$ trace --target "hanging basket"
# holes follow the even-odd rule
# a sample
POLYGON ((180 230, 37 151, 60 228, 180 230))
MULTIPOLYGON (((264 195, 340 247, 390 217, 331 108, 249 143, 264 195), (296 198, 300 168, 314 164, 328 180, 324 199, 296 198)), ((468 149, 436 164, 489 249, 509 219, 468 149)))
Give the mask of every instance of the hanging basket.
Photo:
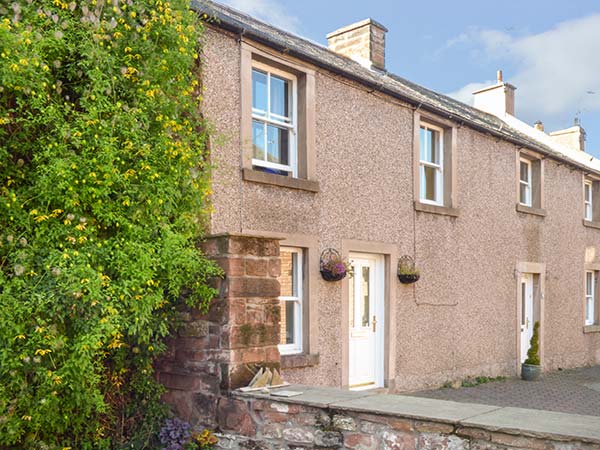
POLYGON ((325 281, 333 282, 342 280, 351 271, 348 263, 344 262, 341 256, 337 250, 331 248, 327 248, 321 253, 320 260, 320 273, 325 281))
POLYGON ((409 255, 405 255, 400 258, 398 262, 397 275, 400 282, 404 284, 409 284, 414 283, 419 280, 420 276, 419 270, 415 268, 414 260, 409 255))

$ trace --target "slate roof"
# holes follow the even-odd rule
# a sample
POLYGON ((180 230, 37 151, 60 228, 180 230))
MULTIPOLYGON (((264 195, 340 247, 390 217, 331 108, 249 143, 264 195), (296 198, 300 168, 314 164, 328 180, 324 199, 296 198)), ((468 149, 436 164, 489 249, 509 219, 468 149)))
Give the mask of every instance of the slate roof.
POLYGON ((389 72, 371 70, 348 58, 340 55, 319 44, 260 21, 237 10, 210 0, 191 0, 191 9, 209 17, 202 17, 213 25, 239 34, 283 52, 356 81, 374 90, 387 94, 442 117, 447 118, 503 139, 520 146, 529 148, 547 156, 570 164, 587 172, 600 173, 595 164, 589 164, 579 158, 573 158, 558 149, 555 145, 550 146, 514 128, 501 119, 445 95, 435 92, 389 72))

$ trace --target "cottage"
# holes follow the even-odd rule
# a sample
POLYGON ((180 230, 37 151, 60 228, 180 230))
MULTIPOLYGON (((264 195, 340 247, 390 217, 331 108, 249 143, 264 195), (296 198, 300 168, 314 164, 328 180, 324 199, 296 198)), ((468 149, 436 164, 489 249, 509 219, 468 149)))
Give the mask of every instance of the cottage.
POLYGON ((203 49, 204 113, 214 127, 212 148, 214 205, 205 251, 221 264, 227 275, 219 298, 209 316, 192 319, 175 344, 176 350, 161 374, 173 403, 186 415, 214 413, 214 400, 219 392, 245 384, 259 365, 279 366, 289 382, 355 389, 387 388, 390 392, 421 389, 472 376, 517 376, 528 348, 534 322, 540 322, 541 363, 544 371, 600 363, 600 334, 597 280, 600 267, 600 162, 584 152, 584 132, 580 125, 547 135, 540 122, 533 127, 516 119, 516 89, 498 74, 497 84, 474 93, 474 108, 385 71, 385 27, 370 18, 328 34, 328 48, 273 27, 216 2, 196 1, 192 6, 207 20, 203 49), (353 276, 327 282, 320 273, 321 260, 333 251, 352 266, 353 276), (419 268, 420 279, 411 285, 399 282, 398 262, 419 268))

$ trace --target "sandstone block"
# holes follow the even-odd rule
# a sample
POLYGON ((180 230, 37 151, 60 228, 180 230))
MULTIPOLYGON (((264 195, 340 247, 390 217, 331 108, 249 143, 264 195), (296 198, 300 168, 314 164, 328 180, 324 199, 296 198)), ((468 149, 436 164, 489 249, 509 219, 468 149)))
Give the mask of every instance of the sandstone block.
POLYGON ((371 434, 361 433, 344 433, 344 444, 345 448, 356 450, 370 450, 376 448, 376 442, 375 438, 371 434))
POLYGON ((338 448, 342 443, 342 433, 335 431, 330 431, 316 430, 314 434, 314 442, 317 446, 326 447, 333 447, 338 448))
POLYGON ((199 338, 209 336, 209 322, 204 320, 196 320, 184 323, 178 332, 179 336, 186 337, 195 337, 199 338))
POLYGON ((495 443, 520 448, 526 448, 532 450, 544 450, 546 447, 545 442, 542 440, 529 438, 524 436, 512 435, 501 433, 491 433, 490 441, 495 443))
POLYGON ((341 415, 333 415, 332 424, 333 428, 344 431, 356 431, 357 429, 356 421, 352 418, 347 416, 341 415))
MULTIPOLYGON (((384 431, 381 436, 381 448, 384 450, 416 450, 416 440, 414 435, 409 433, 398 432, 390 431, 384 431)), ((439 447, 429 447, 425 446, 419 448, 428 449, 436 449, 439 447)))
POLYGON ((256 432, 256 425, 252 419, 245 401, 229 398, 221 398, 218 404, 217 417, 217 421, 221 429, 227 431, 231 431, 236 434, 240 434, 244 436, 255 436, 256 432))
POLYGON ((249 276, 268 276, 268 267, 269 261, 265 259, 245 259, 245 274, 249 276))
POLYGON ((196 375, 190 375, 161 372, 159 375, 159 380, 166 388, 171 389, 183 391, 194 392, 198 391, 201 385, 201 378, 196 375))
POLYGON ((434 450, 470 450, 470 445, 469 441, 456 436, 433 433, 423 433, 419 435, 418 444, 419 442, 419 448, 424 448, 434 450))
POLYGON ((283 430, 283 436, 284 440, 290 443, 299 444, 310 444, 314 443, 314 434, 310 429, 306 428, 287 428, 283 430))
POLYGON ((422 432, 430 433, 449 434, 453 433, 455 427, 452 425, 442 423, 430 422, 421 422, 417 421, 414 425, 415 430, 422 432))

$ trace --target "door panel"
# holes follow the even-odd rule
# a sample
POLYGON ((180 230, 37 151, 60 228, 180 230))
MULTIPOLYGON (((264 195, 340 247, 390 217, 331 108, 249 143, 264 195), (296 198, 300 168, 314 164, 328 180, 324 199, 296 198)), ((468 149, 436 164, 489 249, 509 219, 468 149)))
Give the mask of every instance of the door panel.
POLYGON ((383 360, 382 356, 383 350, 379 344, 379 335, 378 324, 384 317, 378 318, 378 311, 383 307, 383 269, 380 258, 375 255, 351 255, 350 261, 353 267, 354 276, 349 280, 349 382, 350 388, 359 389, 382 386, 382 370, 379 366, 383 360))
POLYGON ((522 274, 520 285, 521 309, 520 328, 521 326, 521 336, 520 355, 521 363, 525 361, 530 345, 530 341, 533 334, 534 317, 533 316, 533 274, 522 274))

